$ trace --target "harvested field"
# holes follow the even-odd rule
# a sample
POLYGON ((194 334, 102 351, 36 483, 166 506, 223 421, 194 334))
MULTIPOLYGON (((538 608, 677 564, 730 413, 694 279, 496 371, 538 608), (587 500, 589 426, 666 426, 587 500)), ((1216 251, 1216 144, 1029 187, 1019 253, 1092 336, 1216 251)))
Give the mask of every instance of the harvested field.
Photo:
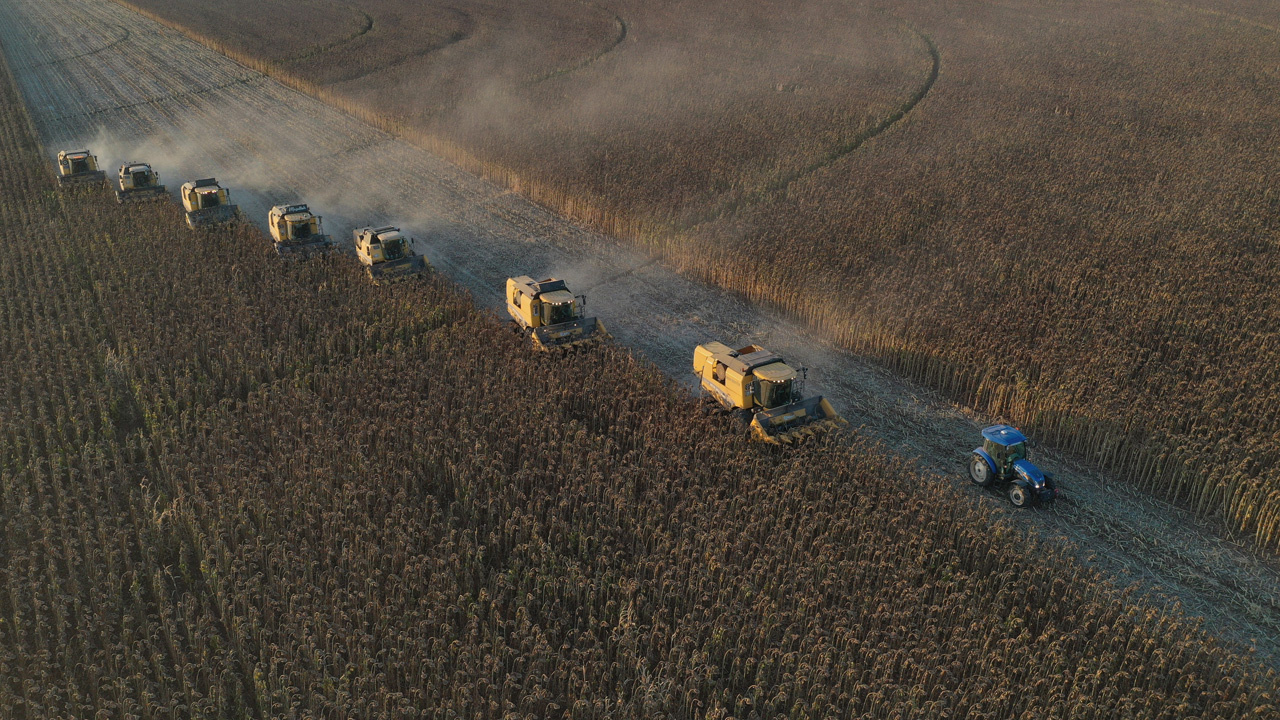
POLYGON ((1276 713, 1277 677, 1220 647, 1179 615, 1148 607, 944 485, 933 496, 911 491, 926 481, 868 446, 829 444, 781 454, 748 442, 619 346, 554 360, 530 352, 526 342, 436 276, 387 288, 370 285, 355 263, 339 255, 299 263, 270 258, 264 236, 248 224, 191 233, 172 204, 117 206, 104 188, 58 193, 8 77, 0 89, 0 351, 11 361, 0 388, 0 712, 5 718, 556 717, 900 717, 912 715, 1095 718, 1267 718, 1276 713))
MULTIPOLYGON (((569 215, 636 240, 674 266, 787 312, 839 343, 978 410, 1028 427, 1065 451, 1100 463, 1117 477, 1225 527, 1225 533, 1271 551, 1280 548, 1276 334, 1277 274, 1275 76, 1280 26, 1274 4, 1240 0, 1202 3, 1028 0, 1012 3, 897 4, 891 16, 856 4, 814 3, 809 14, 784 12, 776 4, 609 4, 635 30, 608 60, 556 80, 474 97, 456 94, 415 115, 396 91, 411 75, 425 87, 442 87, 432 72, 465 79, 469 68, 430 59, 354 90, 286 66, 271 69, 318 93, 396 118, 395 129, 569 215), (803 55, 814 27, 862 53, 803 55), (860 139, 906 106, 911 114, 866 144, 860 139), (663 56, 685 71, 650 73, 663 56), (942 72, 931 82, 930 42, 942 72)), ((180 24, 183 1, 151 9, 180 24)), ((501 57, 501 42, 480 55, 501 57)))

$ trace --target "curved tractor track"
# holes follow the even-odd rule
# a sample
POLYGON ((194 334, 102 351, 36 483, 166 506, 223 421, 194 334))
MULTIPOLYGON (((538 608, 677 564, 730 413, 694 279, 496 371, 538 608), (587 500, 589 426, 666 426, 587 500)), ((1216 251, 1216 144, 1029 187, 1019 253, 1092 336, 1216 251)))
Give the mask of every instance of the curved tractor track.
MULTIPOLYGON (((272 204, 303 198, 321 211, 331 233, 345 239, 357 224, 397 223, 423 240, 422 248, 436 267, 473 292, 479 303, 498 309, 504 278, 514 274, 558 275, 577 288, 591 288, 590 305, 618 339, 691 387, 689 366, 693 345, 703 341, 757 342, 811 368, 809 389, 827 395, 859 431, 916 464, 928 483, 964 483, 964 461, 985 422, 849 354, 828 347, 794 323, 670 271, 634 249, 579 227, 342 113, 257 74, 109 0, 7 0, 0 4, 0 39, 49 152, 88 145, 108 168, 129 158, 154 162, 171 189, 192 178, 215 176, 230 186, 235 200, 258 223, 272 204), (83 53, 109 44, 123 26, 133 40, 87 56, 83 53)), ((1232 643, 1256 649, 1262 662, 1280 665, 1280 567, 1222 538, 1173 507, 1133 492, 1127 485, 1049 451, 1039 454, 1044 465, 1057 471, 1068 500, 1054 509, 1015 512, 996 494, 971 489, 972 501, 1003 509, 1007 522, 1032 527, 1051 542, 1063 539, 1084 559, 1157 601, 1178 600, 1189 613, 1205 616, 1207 630, 1232 643)), ((245 251, 266 255, 267 242, 245 251)), ((185 252, 199 253, 194 234, 185 252)))

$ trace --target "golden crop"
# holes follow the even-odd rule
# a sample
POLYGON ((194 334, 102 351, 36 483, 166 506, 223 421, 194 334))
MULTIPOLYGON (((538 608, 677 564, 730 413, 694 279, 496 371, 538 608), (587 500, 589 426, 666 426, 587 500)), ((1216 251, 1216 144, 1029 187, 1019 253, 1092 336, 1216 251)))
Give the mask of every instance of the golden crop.
POLYGON ((235 718, 860 717, 1265 718, 1275 715, 1276 677, 1205 638, 1194 623, 1135 602, 1062 553, 1032 541, 946 487, 930 487, 867 446, 830 443, 791 453, 760 447, 615 345, 557 358, 547 357, 437 276, 381 288, 369 284, 355 261, 338 256, 295 262, 275 258, 266 239, 248 224, 190 232, 173 204, 116 206, 103 188, 57 193, 13 88, 6 80, 0 96, 0 358, 0 716, 7 718, 235 718))
MULTIPOLYGON (((510 85, 508 42, 521 35, 503 19, 486 18, 467 55, 435 53, 431 34, 408 40, 424 53, 410 63, 390 63, 354 88, 277 57, 215 16, 192 15, 184 3, 117 0, 204 36, 213 46, 595 228, 637 240, 675 266, 784 310, 851 348, 981 411, 1019 424, 1064 450, 1094 460, 1114 476, 1212 518, 1269 550, 1280 548, 1276 353, 1277 263, 1274 126, 1280 119, 1263 85, 1275 61, 1277 22, 1266 7, 1239 6, 1235 16, 1214 7, 1162 2, 896 4, 892 16, 854 3, 823 2, 807 17, 768 3, 613 3, 607 7, 635 30, 608 58, 549 81, 510 85), (497 67, 502 91, 490 105, 467 93, 493 79, 481 71, 497 67)), ((578 4, 580 24, 515 53, 518 62, 555 68, 565 47, 583 48, 613 31, 587 22, 600 9, 578 4)), ((395 0, 359 3, 372 17, 404 8, 395 0)), ((330 68, 367 62, 336 49, 323 55, 330 68)))

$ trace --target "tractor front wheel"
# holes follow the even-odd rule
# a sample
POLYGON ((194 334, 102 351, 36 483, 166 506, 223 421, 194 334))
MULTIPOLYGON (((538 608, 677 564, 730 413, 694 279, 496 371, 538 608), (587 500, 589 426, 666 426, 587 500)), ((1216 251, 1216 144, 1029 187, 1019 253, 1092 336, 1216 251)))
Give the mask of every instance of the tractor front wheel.
POLYGON ((975 453, 972 455, 969 466, 969 471, 971 482, 981 487, 985 487, 991 484, 994 478, 994 474, 990 466, 982 456, 975 453))
POLYGON ((1014 507, 1020 508, 1024 508, 1028 506, 1030 502, 1030 495, 1026 489, 1020 485, 1015 484, 1010 486, 1008 493, 1009 500, 1014 507))

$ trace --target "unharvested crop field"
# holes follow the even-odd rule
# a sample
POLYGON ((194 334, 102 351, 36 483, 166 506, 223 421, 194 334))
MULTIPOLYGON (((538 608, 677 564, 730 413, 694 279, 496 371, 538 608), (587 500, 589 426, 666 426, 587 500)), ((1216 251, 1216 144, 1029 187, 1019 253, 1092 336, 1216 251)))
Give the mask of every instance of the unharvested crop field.
POLYGON ((1277 676, 1219 647, 1179 615, 1140 605, 1058 550, 1040 543, 944 485, 931 495, 910 491, 923 480, 869 446, 832 443, 780 454, 754 444, 616 345, 558 359, 544 356, 437 276, 392 287, 372 287, 352 260, 339 256, 296 264, 271 258, 262 233, 248 225, 192 233, 172 204, 118 207, 103 188, 58 193, 14 88, 0 75, 0 351, 9 362, 0 378, 0 710, 4 718, 562 717, 1270 717, 1276 712, 1277 676))
MULTIPOLYGON (((529 51, 514 28, 490 18, 484 42, 463 39, 439 51, 420 33, 421 56, 368 74, 354 87, 282 56, 212 14, 197 21, 184 10, 199 3, 128 0, 248 58, 262 58, 274 74, 353 109, 569 215, 636 240, 675 266, 788 312, 848 347, 976 409, 1021 424, 1066 451, 1095 461, 1135 486, 1223 524, 1223 532, 1273 551, 1280 546, 1276 337, 1280 331, 1275 179, 1280 13, 1269 3, 1141 1, 896 3, 890 13, 857 3, 813 2, 796 11, 775 3, 555 3, 547 18, 576 14, 581 21, 529 51), (589 24, 603 7, 628 28, 622 42, 611 47, 609 23, 589 24), (517 47, 523 75, 509 69, 510 47, 517 47), (586 64, 563 64, 567 48, 577 49, 586 64)), ((336 46, 323 54, 325 69, 364 61, 336 46)), ((371 17, 406 4, 353 2, 371 17)), ((318 33, 337 39, 345 25, 336 21, 318 33)))

